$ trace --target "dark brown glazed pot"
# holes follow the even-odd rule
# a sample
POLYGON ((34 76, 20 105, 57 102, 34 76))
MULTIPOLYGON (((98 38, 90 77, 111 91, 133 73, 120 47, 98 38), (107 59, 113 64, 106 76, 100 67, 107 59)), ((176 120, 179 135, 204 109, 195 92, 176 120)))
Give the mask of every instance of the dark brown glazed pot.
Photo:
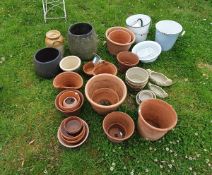
POLYGON ((144 101, 140 104, 138 114, 139 114, 138 121, 138 130, 141 136, 148 140, 154 141, 159 139, 164 136, 167 132, 174 128, 177 123, 177 115, 173 107, 166 102, 162 100, 156 99, 150 99, 144 101))
POLYGON ((110 113, 104 118, 103 123, 103 129, 109 140, 115 143, 119 143, 130 138, 134 132, 135 127, 133 119, 127 114, 122 112, 115 111, 110 113))
POLYGON ((78 115, 80 112, 82 106, 84 102, 84 97, 82 93, 80 91, 76 90, 63 90, 65 91, 61 91, 56 97, 55 102, 55 106, 58 110, 66 115, 70 115, 68 116, 73 115, 71 116, 75 115, 78 115), (80 101, 81 101, 79 106, 74 109, 69 109, 71 110, 65 109, 65 110, 60 108, 59 103, 59 97, 64 93, 70 92, 68 91, 73 91, 78 93, 80 97, 80 101))
POLYGON ((106 73, 114 75, 118 74, 117 73, 117 69, 115 65, 109 62, 105 61, 104 61, 96 65, 95 66, 93 72, 94 75, 103 74, 101 73, 106 73))
POLYGON ((59 74, 54 78, 53 82, 53 86, 57 89, 61 90, 68 89, 79 89, 81 88, 83 84, 83 80, 81 76, 78 73, 74 72, 63 72, 59 74))
POLYGON ((125 72, 128 69, 137 65, 138 65, 139 61, 139 59, 137 55, 131 52, 127 51, 122 51, 124 52, 120 52, 117 56, 118 63, 119 67, 119 69, 121 72, 125 72))
POLYGON ((125 84, 121 79, 114 75, 108 74, 98 74, 100 75, 96 75, 90 79, 88 81, 85 87, 85 94, 87 99, 90 103, 93 109, 98 113, 102 115, 106 114, 115 110, 123 103, 126 97, 127 93, 127 89, 125 84), (105 91, 101 91, 101 97, 105 97, 103 98, 98 97, 98 101, 104 101, 106 96, 107 96, 107 101, 112 102, 114 97, 118 96, 118 102, 114 104, 108 105, 104 105, 100 104, 97 102, 95 93, 97 93, 99 89, 101 89, 105 88, 105 91), (111 93, 112 91, 112 94, 117 94, 113 96, 108 96, 108 90, 109 88, 111 93), (104 92, 107 95, 103 95, 104 92))

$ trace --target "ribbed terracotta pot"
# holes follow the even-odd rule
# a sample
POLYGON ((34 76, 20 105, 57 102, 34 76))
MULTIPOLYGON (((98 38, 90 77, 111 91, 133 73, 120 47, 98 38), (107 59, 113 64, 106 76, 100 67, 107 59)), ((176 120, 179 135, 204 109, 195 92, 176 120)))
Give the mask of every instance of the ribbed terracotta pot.
POLYGON ((55 102, 55 106, 58 110, 66 115, 79 115, 81 108, 84 102, 84 97, 82 93, 80 91, 76 90, 63 90, 65 91, 61 91, 56 97, 55 102), (80 104, 74 108, 68 108, 62 109, 59 104, 59 103, 63 103, 60 101, 59 100, 61 95, 68 94, 70 91, 78 93, 80 97, 80 104))
POLYGON ((130 138, 134 132, 135 127, 133 119, 127 114, 122 112, 115 111, 110 113, 104 118, 103 123, 103 129, 109 140, 115 143, 119 143, 130 138))
POLYGON ((131 52, 127 51, 122 51, 124 52, 120 52, 117 56, 118 63, 120 72, 124 72, 128 69, 137 65, 138 65, 139 61, 139 59, 137 55, 131 52))
MULTIPOLYGON (((124 27, 112 27, 108 29, 107 28, 106 34, 105 32, 107 43, 107 47, 110 53, 110 54, 115 55, 116 55, 120 52, 124 51, 128 51, 133 43, 135 42, 135 34, 128 29, 124 27), (130 42, 125 43, 124 44, 122 39, 120 39, 118 40, 115 36, 111 37, 112 34, 111 33, 115 31, 122 31, 123 31, 128 33, 131 37, 131 38, 130 42), (116 38, 114 42, 113 39, 115 38, 116 38), (116 42, 117 41, 119 42, 116 42)), ((119 32, 115 32, 117 33, 119 32)), ((127 41, 126 39, 125 41, 127 41)))
POLYGON ((123 103, 126 97, 127 93, 127 89, 125 84, 121 79, 114 75, 108 74, 98 74, 100 75, 96 75, 90 79, 88 81, 85 87, 85 94, 87 99, 90 103, 93 109, 98 113, 102 115, 106 114, 115 110, 123 103), (100 93, 97 101, 96 99, 96 93, 100 93), (115 98, 117 96, 118 98, 114 100, 114 96, 115 98), (99 92, 101 89, 101 93, 99 92), (114 94, 112 95, 109 94, 114 94), (115 101, 118 100, 117 102, 115 101))
POLYGON ((104 61, 100 63, 95 66, 93 70, 93 74, 96 75, 104 73, 106 73, 114 75, 118 74, 117 73, 117 69, 115 65, 109 62, 105 61, 104 61))
POLYGON ((167 132, 174 128, 177 123, 177 115, 173 107, 166 102, 162 100, 156 99, 150 99, 144 101, 140 104, 138 114, 139 114, 138 121, 138 130, 141 136, 148 140, 154 141, 159 139, 164 136, 167 132))
POLYGON ((83 85, 83 80, 81 76, 77 73, 73 72, 63 72, 59 74, 54 78, 53 82, 53 86, 57 89, 61 90, 68 89, 80 89, 83 85))

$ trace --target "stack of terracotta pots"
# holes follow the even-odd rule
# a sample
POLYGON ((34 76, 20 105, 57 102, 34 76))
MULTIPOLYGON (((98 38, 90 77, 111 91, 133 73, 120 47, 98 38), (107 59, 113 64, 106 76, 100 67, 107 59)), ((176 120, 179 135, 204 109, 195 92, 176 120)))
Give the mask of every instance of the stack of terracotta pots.
POLYGON ((81 145, 85 142, 87 138, 89 133, 89 129, 87 123, 83 120, 78 117, 74 116, 71 116, 63 120, 58 130, 58 139, 61 144, 66 147, 71 148, 79 147, 81 145))

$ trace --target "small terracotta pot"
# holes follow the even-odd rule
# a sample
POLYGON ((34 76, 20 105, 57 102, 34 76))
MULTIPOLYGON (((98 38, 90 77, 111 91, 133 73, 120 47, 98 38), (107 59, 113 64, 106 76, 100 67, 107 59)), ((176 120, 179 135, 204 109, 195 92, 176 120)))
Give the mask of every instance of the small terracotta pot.
POLYGON ((135 42, 135 34, 128 29, 124 27, 112 27, 108 29, 107 28, 106 34, 105 32, 107 43, 107 47, 110 53, 110 54, 115 55, 116 55, 120 52, 124 51, 128 51, 133 43, 135 42), (130 42, 126 43, 125 44, 116 42, 112 40, 111 39, 109 36, 111 32, 118 31, 116 30, 120 31, 120 30, 128 33, 131 37, 131 38, 130 42))
POLYGON ((104 118, 103 123, 103 129, 109 140, 115 143, 119 143, 130 138, 134 132, 135 127, 133 119, 127 114, 122 112, 115 111, 110 113, 104 118))
POLYGON ((117 73, 117 69, 115 65, 109 62, 105 61, 104 61, 96 65, 95 66, 93 72, 94 75, 103 74, 101 73, 106 73, 114 75, 118 74, 117 73))
POLYGON ((145 138, 146 139, 153 141, 157 140, 164 136, 167 132, 173 128, 174 128, 177 123, 177 115, 175 111, 172 106, 165 102, 165 101, 157 99, 150 99, 144 101, 140 104, 138 114, 139 114, 138 121, 138 130, 141 136, 145 138))
POLYGON ((83 84, 83 80, 81 76, 77 73, 73 72, 64 72, 62 73, 61 73, 54 78, 53 82, 53 86, 57 89, 63 90, 66 89, 79 89, 81 88, 83 84))
POLYGON ((85 93, 86 97, 92 106, 92 107, 97 113, 102 114, 100 115, 106 114, 115 110, 123 103, 126 97, 127 93, 127 89, 125 84, 121 79, 114 75, 108 74, 98 74, 100 75, 96 75, 90 79, 88 81, 85 87, 85 93), (98 101, 104 101, 105 99, 105 97, 107 97, 106 100, 110 102, 112 102, 111 98, 112 99, 114 99, 114 96, 110 96, 107 94, 111 94, 111 92, 113 92, 112 94, 117 94, 116 97, 117 95, 119 99, 117 103, 111 105, 105 106, 107 105, 102 105, 96 102, 95 93, 97 93, 99 89, 104 89, 102 88, 106 88, 105 91, 101 91, 101 97, 99 94, 98 101), (105 93, 106 95, 102 95, 105 93))
POLYGON ((139 63, 139 59, 137 55, 131 52, 125 51, 124 52, 120 52, 117 56, 118 64, 119 62, 119 69, 121 72, 125 72, 128 69, 135 66, 139 63))
POLYGON ((58 110, 66 115, 72 116, 74 115, 78 115, 80 112, 82 106, 84 102, 84 97, 82 93, 80 91, 76 90, 63 90, 65 91, 61 91, 56 97, 55 102, 55 106, 58 110), (69 110, 67 109, 61 109, 59 105, 59 98, 63 93, 70 92, 68 91, 73 91, 78 93, 80 97, 80 101, 81 101, 79 106, 74 109, 69 110))
POLYGON ((73 111, 74 109, 78 108, 81 103, 81 98, 78 92, 73 91, 69 90, 70 91, 66 91, 62 93, 59 97, 59 107, 63 110, 73 111), (71 100, 73 100, 72 103, 68 104, 67 103, 66 101, 70 99, 71 100))
POLYGON ((65 119, 63 123, 65 131, 69 134, 73 136, 73 135, 77 135, 82 129, 83 128, 83 124, 80 118, 75 116, 72 116, 65 119))
POLYGON ((127 32, 123 30, 115 30, 111 32, 110 32, 108 36, 111 40, 117 43, 126 44, 130 42, 131 40, 131 35, 127 32))
POLYGON ((87 62, 87 63, 83 65, 83 69, 84 73, 90 76, 94 75, 93 74, 94 65, 92 61, 91 61, 87 62))

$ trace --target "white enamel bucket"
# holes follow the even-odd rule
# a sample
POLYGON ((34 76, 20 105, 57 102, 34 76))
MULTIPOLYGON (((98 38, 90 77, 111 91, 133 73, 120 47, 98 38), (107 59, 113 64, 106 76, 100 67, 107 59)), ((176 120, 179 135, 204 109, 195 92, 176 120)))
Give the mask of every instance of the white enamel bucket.
POLYGON ((135 15, 129 16, 126 20, 126 24, 127 28, 133 32, 135 34, 136 38, 135 42, 138 43, 146 40, 147 38, 148 32, 149 34, 149 29, 151 22, 151 18, 149 16, 142 14, 137 14, 135 15))
POLYGON ((177 40, 179 35, 183 36, 185 32, 180 24, 175 21, 171 20, 163 20, 156 23, 156 28, 155 41, 159 43, 161 45, 162 49, 162 51, 167 51, 171 49, 174 45, 176 41, 177 40))

